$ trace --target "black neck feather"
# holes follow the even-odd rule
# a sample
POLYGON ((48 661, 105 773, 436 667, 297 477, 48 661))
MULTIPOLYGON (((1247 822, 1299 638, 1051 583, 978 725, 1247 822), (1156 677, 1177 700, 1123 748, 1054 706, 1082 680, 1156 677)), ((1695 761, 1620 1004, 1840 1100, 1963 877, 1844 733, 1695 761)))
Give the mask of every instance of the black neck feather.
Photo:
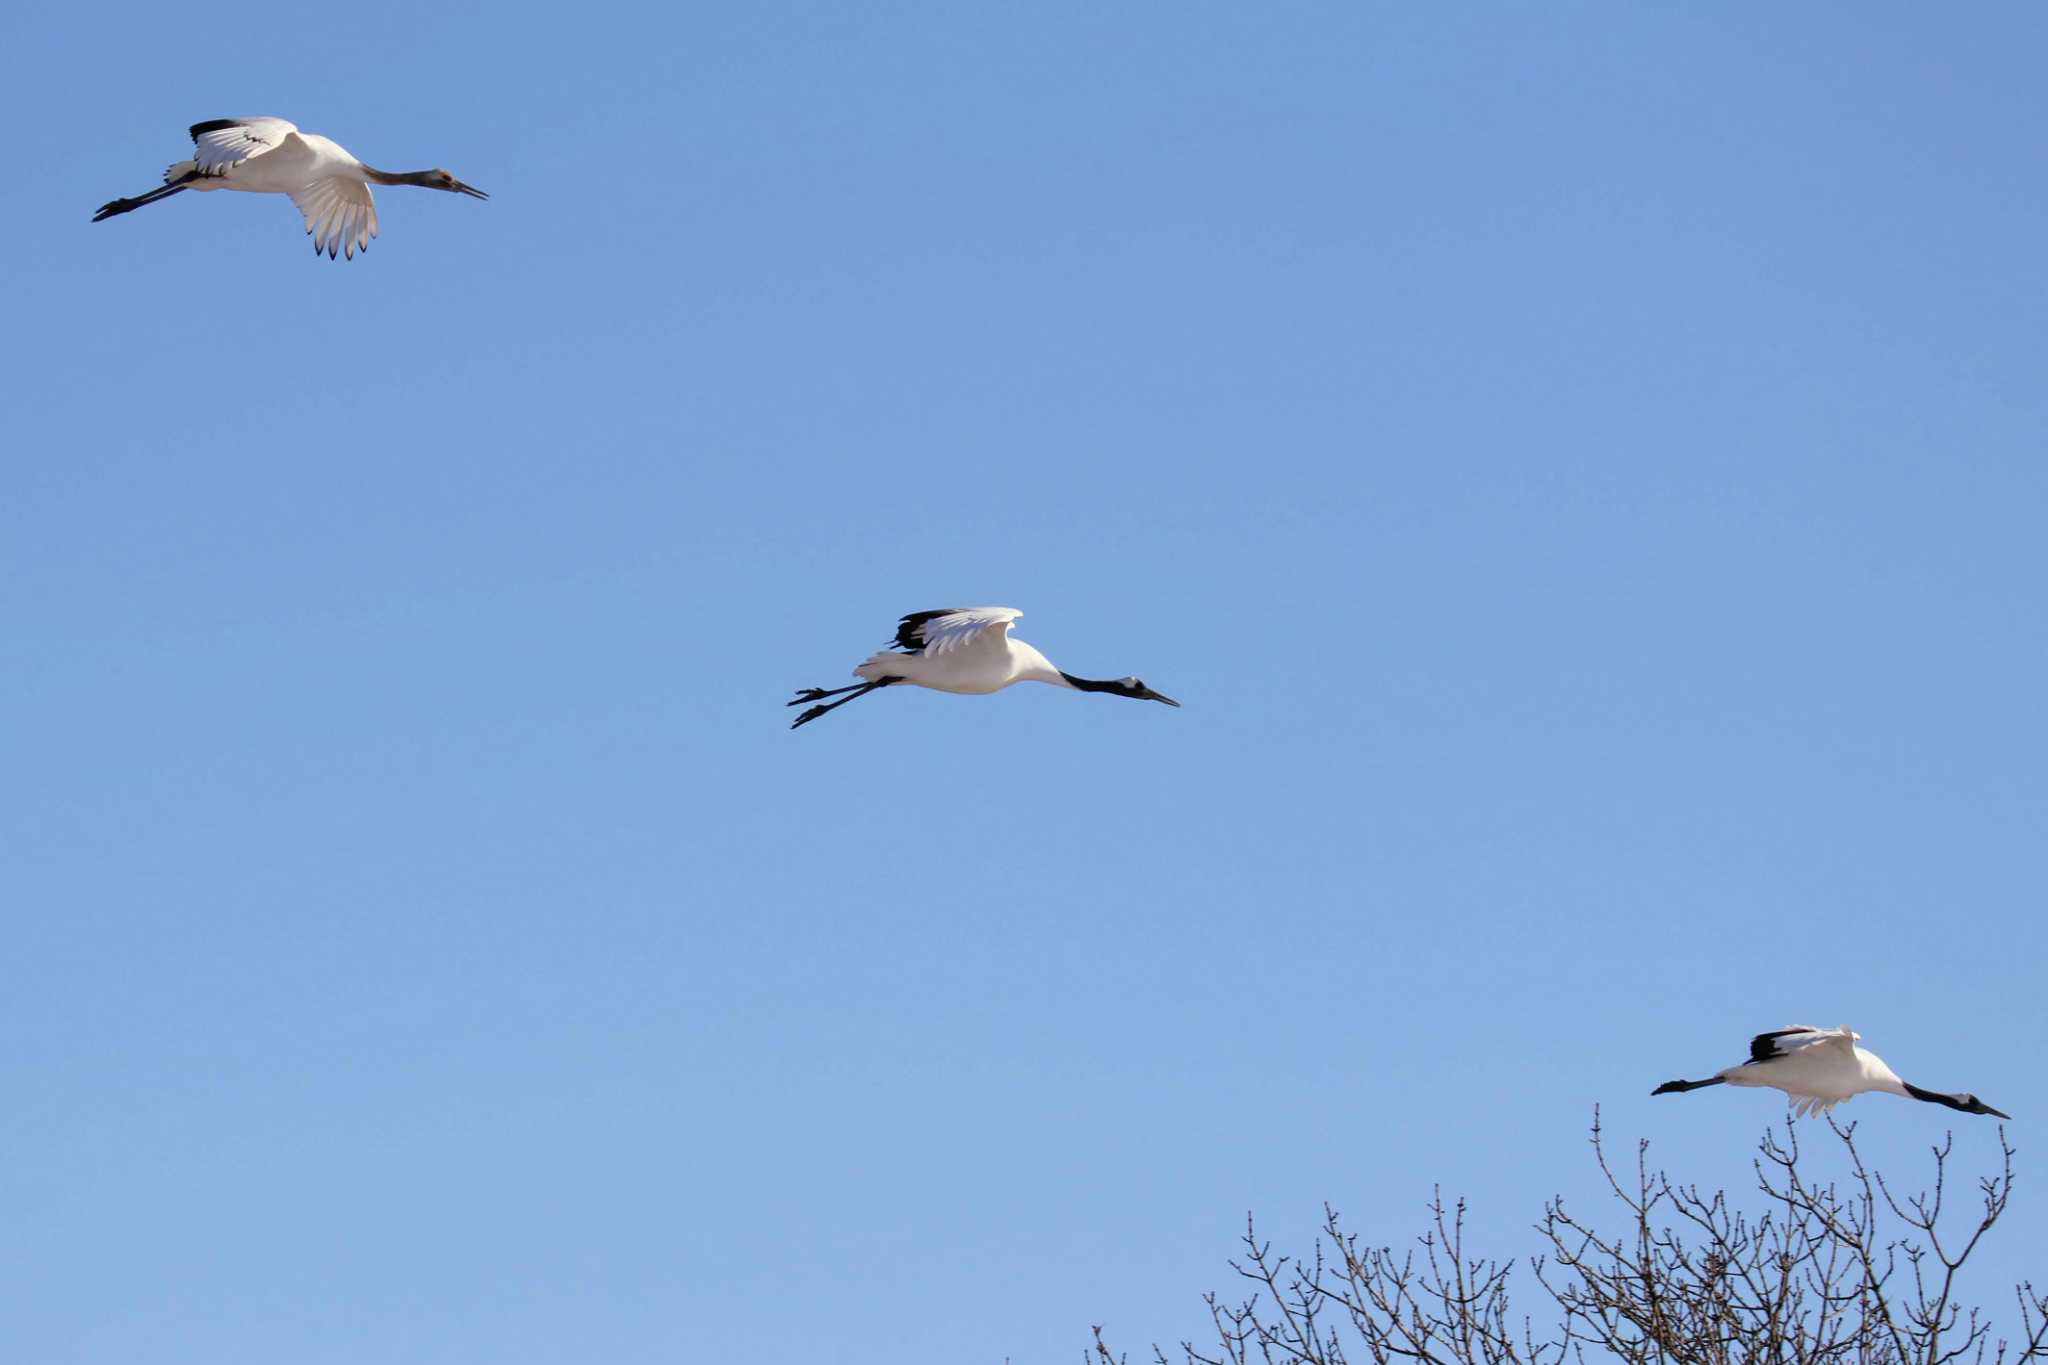
POLYGON ((1091 680, 1077 677, 1061 671, 1061 676, 1069 685, 1078 690, 1097 692, 1120 692, 1122 688, 1121 683, 1117 681, 1091 680))
POLYGON ((1946 1093, 1927 1091, 1902 1080, 1902 1084, 1909 1095, 1916 1100, 1938 1103, 1961 1111, 1968 1112, 1964 1103, 1957 1097, 1946 1093))

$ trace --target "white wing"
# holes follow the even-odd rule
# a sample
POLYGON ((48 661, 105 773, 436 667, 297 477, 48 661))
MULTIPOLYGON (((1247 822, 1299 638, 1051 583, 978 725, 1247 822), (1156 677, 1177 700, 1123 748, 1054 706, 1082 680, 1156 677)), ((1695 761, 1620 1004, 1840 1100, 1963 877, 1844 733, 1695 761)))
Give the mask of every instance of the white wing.
POLYGON ((896 647, 922 651, 927 657, 936 657, 954 650, 975 646, 1006 646, 1010 625, 1023 614, 1020 610, 1001 607, 977 607, 916 613, 904 617, 899 627, 896 647))
POLYGON ((1804 1052, 1808 1049, 1832 1043, 1853 1048, 1856 1035, 1845 1029, 1835 1030, 1821 1029, 1810 1026, 1796 1026, 1756 1036, 1751 1042, 1749 1064, 1762 1063, 1804 1052))
POLYGON ((358 250, 366 250, 370 240, 378 235, 378 222, 371 190, 367 184, 343 178, 323 178, 292 192, 291 198, 304 215, 307 233, 313 237, 315 254, 325 254, 332 260, 338 251, 350 260, 358 250))
POLYGON ((243 119, 219 120, 193 125, 191 132, 195 147, 194 161, 201 174, 220 175, 245 160, 273 149, 298 130, 291 122, 273 117, 256 117, 243 119))

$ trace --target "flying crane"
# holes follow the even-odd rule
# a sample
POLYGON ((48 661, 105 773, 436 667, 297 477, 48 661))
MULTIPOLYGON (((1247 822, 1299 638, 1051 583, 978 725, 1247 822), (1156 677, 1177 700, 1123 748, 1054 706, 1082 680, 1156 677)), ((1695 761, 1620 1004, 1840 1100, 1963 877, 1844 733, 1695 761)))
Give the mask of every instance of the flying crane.
POLYGON ((413 185, 488 199, 488 195, 441 169, 395 173, 373 169, 325 136, 300 132, 292 123, 272 116, 204 121, 189 128, 195 156, 168 166, 162 186, 139 196, 114 200, 98 209, 92 221, 98 222, 188 190, 205 191, 222 189, 289 195, 302 214, 316 254, 351 259, 378 235, 378 219, 371 185, 413 185))
POLYGON ((1011 626, 1023 613, 1000 606, 917 611, 901 618, 892 647, 878 652, 852 670, 863 682, 838 689, 800 689, 790 706, 844 694, 839 701, 810 706, 790 726, 794 730, 859 697, 893 684, 906 683, 951 693, 974 695, 994 693, 1017 682, 1034 681, 1079 691, 1104 693, 1180 706, 1178 702, 1151 689, 1136 677, 1108 680, 1082 679, 1058 669, 1038 649, 1009 635, 1011 626))
POLYGON ((1823 1115, 1860 1093, 1885 1093, 1943 1105, 1962 1112, 2010 1119, 2008 1115, 1985 1104, 1973 1094, 1936 1092, 1922 1089, 1900 1079, 1880 1057, 1856 1045, 1860 1036, 1846 1027, 1830 1030, 1801 1026, 1760 1034, 1750 1042, 1750 1059, 1699 1081, 1673 1080, 1657 1087, 1651 1094, 1680 1093, 1717 1084, 1775 1088, 1786 1093, 1795 1115, 1823 1115))

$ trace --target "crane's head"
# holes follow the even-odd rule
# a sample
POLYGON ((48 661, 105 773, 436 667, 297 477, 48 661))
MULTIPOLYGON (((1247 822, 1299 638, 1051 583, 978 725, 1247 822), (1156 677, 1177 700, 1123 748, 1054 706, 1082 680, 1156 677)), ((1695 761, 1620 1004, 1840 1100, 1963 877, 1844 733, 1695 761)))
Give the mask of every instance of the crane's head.
POLYGON ((1128 677, 1112 680, 1093 680, 1081 678, 1061 671, 1060 675, 1067 684, 1078 690, 1114 694, 1134 699, 1158 701, 1179 708, 1180 703, 1147 687, 1141 680, 1135 677, 1128 677))
POLYGON ((1126 677, 1114 681, 1111 689, 1120 695, 1135 699, 1156 701, 1178 708, 1180 703, 1147 687, 1141 680, 1135 677, 1126 677))
POLYGON ((463 194, 481 199, 489 199, 488 194, 460 181, 444 169, 436 169, 426 173, 427 178, 424 183, 427 187, 463 194))
POLYGON ((2010 1116, 1985 1104, 1973 1093, 1952 1093, 1928 1091, 1913 1085, 1909 1082, 1901 1082, 1905 1093, 1913 1099, 1941 1104, 1962 1112, 1992 1116, 2008 1120, 2010 1116))

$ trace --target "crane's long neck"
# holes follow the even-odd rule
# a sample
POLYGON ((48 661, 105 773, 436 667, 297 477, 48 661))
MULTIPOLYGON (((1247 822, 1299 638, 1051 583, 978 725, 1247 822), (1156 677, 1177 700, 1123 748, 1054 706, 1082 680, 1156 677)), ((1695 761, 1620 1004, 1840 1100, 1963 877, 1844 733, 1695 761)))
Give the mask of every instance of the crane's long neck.
POLYGON ((1122 690, 1119 683, 1114 681, 1083 679, 1056 669, 1058 679, 1067 686, 1077 690, 1096 692, 1117 692, 1122 690))
POLYGON ((409 185, 425 187, 432 187, 438 184, 437 172, 430 170, 397 173, 382 171, 364 164, 360 168, 369 180, 386 185, 409 185))
POLYGON ((1023 641, 1012 639, 1007 643, 1013 672, 1013 681, 1036 681, 1056 686, 1068 686, 1071 682, 1038 649, 1023 641))
POLYGON ((1973 1112, 1966 1102, 1966 1096, 1925 1090, 1908 1083, 1901 1081, 1900 1086, 1903 1093, 1913 1099, 1941 1104, 1963 1112, 1973 1112))

